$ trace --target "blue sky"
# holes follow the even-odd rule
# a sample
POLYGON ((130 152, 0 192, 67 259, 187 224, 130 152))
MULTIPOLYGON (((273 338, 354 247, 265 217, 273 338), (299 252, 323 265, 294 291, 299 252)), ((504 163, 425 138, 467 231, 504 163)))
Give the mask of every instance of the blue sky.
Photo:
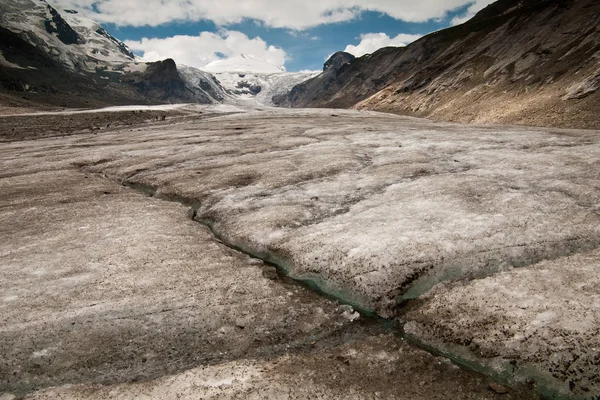
MULTIPOLYGON (((413 23, 395 19, 385 14, 377 12, 365 12, 357 20, 322 25, 301 31, 290 30, 285 28, 271 28, 266 26, 258 21, 246 20, 241 23, 228 25, 227 29, 243 32, 249 37, 259 37, 269 44, 283 49, 289 57, 285 64, 287 71, 312 70, 321 69, 326 57, 337 51, 344 50, 348 44, 358 45, 361 41, 360 35, 366 33, 385 33, 391 38, 403 33, 417 35, 423 35, 450 26, 454 17, 464 14, 467 7, 465 6, 449 13, 444 19, 437 19, 419 23, 413 23)), ((149 26, 136 27, 126 26, 119 27, 113 23, 104 23, 103 26, 121 40, 139 41, 143 38, 163 38, 178 35, 185 35, 194 36, 204 31, 219 32, 219 27, 212 21, 203 20, 195 22, 177 22, 159 25, 155 27, 149 26)), ((144 51, 136 50, 136 55, 142 55, 144 51)))
POLYGON ((289 71, 320 70, 326 58, 336 51, 345 50, 359 56, 389 45, 404 45, 423 35, 465 21, 493 0, 305 0, 301 1, 271 0, 56 0, 60 6, 78 9, 99 22, 111 33, 128 44, 137 55, 150 62, 169 57, 180 63, 200 67, 217 59, 246 54, 276 65, 282 65, 289 71))

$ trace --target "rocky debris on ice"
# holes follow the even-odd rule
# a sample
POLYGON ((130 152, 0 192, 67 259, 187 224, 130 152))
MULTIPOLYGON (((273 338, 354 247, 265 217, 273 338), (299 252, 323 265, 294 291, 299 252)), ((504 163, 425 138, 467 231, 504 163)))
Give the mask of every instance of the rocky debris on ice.
POLYGON ((478 280, 439 285, 422 297, 420 305, 408 314, 404 331, 419 341, 495 375, 501 375, 510 384, 534 382, 547 393, 562 398, 592 398, 600 393, 600 336, 598 330, 600 323, 600 250, 591 251, 516 269, 478 280))
MULTIPOLYGON (((201 204, 194 218, 210 226, 223 242, 276 264, 289 275, 361 309, 389 317, 403 316, 403 304, 412 299, 406 333, 455 358, 485 366, 501 378, 514 373, 515 379, 532 376, 541 391, 548 388, 574 395, 598 391, 596 372, 599 281, 600 205, 600 135, 595 131, 449 124, 379 113, 342 110, 294 110, 266 108, 247 112, 238 107, 233 114, 180 120, 174 125, 147 126, 143 130, 63 139, 64 146, 51 139, 5 147, 3 158, 13 171, 44 169, 37 161, 41 152, 51 153, 50 165, 78 165, 82 171, 101 174, 117 182, 154 188, 157 196, 201 204)), ((263 282, 273 283, 257 271, 263 282)))

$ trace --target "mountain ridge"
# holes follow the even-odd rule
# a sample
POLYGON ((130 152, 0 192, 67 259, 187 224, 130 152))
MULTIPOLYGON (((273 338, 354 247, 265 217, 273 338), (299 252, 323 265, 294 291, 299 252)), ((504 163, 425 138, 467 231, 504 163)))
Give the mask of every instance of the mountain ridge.
POLYGON ((334 78, 326 72, 297 86, 285 97, 275 99, 278 105, 293 107, 326 107, 368 109, 450 121, 474 123, 510 123, 582 128, 592 128, 600 126, 597 110, 600 73, 600 4, 592 0, 502 0, 487 7, 466 23, 430 34, 403 48, 388 47, 356 59, 340 68, 334 78))
POLYGON ((76 10, 54 7, 44 0, 4 0, 0 5, 0 93, 11 104, 33 102, 34 106, 93 107, 108 105, 172 103, 190 102, 207 104, 220 102, 262 104, 271 105, 271 97, 312 76, 312 74, 286 73, 284 69, 249 56, 240 56, 213 62, 208 67, 213 73, 183 65, 178 65, 171 58, 155 62, 145 62, 135 57, 127 45, 113 36, 97 23, 76 10))

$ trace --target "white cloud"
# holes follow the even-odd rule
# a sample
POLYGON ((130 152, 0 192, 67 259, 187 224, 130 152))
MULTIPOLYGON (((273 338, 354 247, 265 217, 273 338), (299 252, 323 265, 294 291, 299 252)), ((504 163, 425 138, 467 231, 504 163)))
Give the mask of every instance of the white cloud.
POLYGON ((282 68, 286 60, 286 54, 284 50, 268 44, 259 37, 251 39, 243 33, 238 31, 222 30, 218 33, 202 32, 197 36, 176 36, 165 38, 144 38, 140 41, 129 41, 125 42, 132 50, 143 53, 142 60, 147 61, 156 61, 171 57, 178 63, 200 68, 211 62, 222 58, 223 56, 227 58, 233 57, 243 54, 261 60, 282 68))
POLYGON ((473 17, 478 12, 494 1, 492 0, 477 0, 472 4, 470 5, 465 14, 458 16, 454 17, 451 22, 452 25, 458 25, 463 23, 467 21, 473 17))
POLYGON ((350 20, 356 18, 364 11, 372 11, 384 13, 392 17, 411 22, 418 22, 444 17, 447 12, 474 3, 478 7, 484 3, 491 3, 493 0, 307 0, 301 1, 287 0, 54 0, 59 6, 79 9, 85 12, 91 17, 101 22, 110 22, 119 25, 129 25, 136 26, 149 25, 153 26, 175 21, 198 21, 202 19, 210 20, 221 26, 240 22, 245 18, 261 21, 267 26, 302 30, 313 26, 350 20))
POLYGON ((344 51, 352 54, 357 57, 359 57, 363 55, 372 53, 381 48, 391 46, 402 47, 422 37, 422 35, 400 34, 395 37, 391 38, 385 33, 368 33, 360 35, 361 41, 358 45, 347 45, 344 51))
POLYGON ((322 72, 322 70, 314 70, 305 69, 298 71, 298 73, 311 74, 318 74, 322 72))

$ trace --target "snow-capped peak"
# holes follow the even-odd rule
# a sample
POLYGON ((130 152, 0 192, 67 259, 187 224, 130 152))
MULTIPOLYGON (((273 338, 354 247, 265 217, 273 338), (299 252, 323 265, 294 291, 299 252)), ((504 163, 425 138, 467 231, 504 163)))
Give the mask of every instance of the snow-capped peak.
POLYGON ((285 72, 285 68, 270 63, 247 55, 239 55, 241 56, 236 56, 226 59, 217 60, 210 63, 203 67, 202 70, 213 73, 232 72, 260 73, 265 74, 285 72))
POLYGON ((55 8, 45 0, 0 0, 0 26, 17 34, 65 66, 69 70, 79 72, 94 72, 98 68, 104 68, 108 64, 134 62, 134 55, 124 44, 109 34, 97 23, 74 10, 68 9, 55 8))
POLYGON ((78 11, 69 9, 59 9, 64 20, 89 43, 88 48, 90 48, 88 53, 92 54, 96 58, 101 58, 108 61, 130 61, 135 59, 134 55, 126 45, 111 35, 99 24, 78 11))

